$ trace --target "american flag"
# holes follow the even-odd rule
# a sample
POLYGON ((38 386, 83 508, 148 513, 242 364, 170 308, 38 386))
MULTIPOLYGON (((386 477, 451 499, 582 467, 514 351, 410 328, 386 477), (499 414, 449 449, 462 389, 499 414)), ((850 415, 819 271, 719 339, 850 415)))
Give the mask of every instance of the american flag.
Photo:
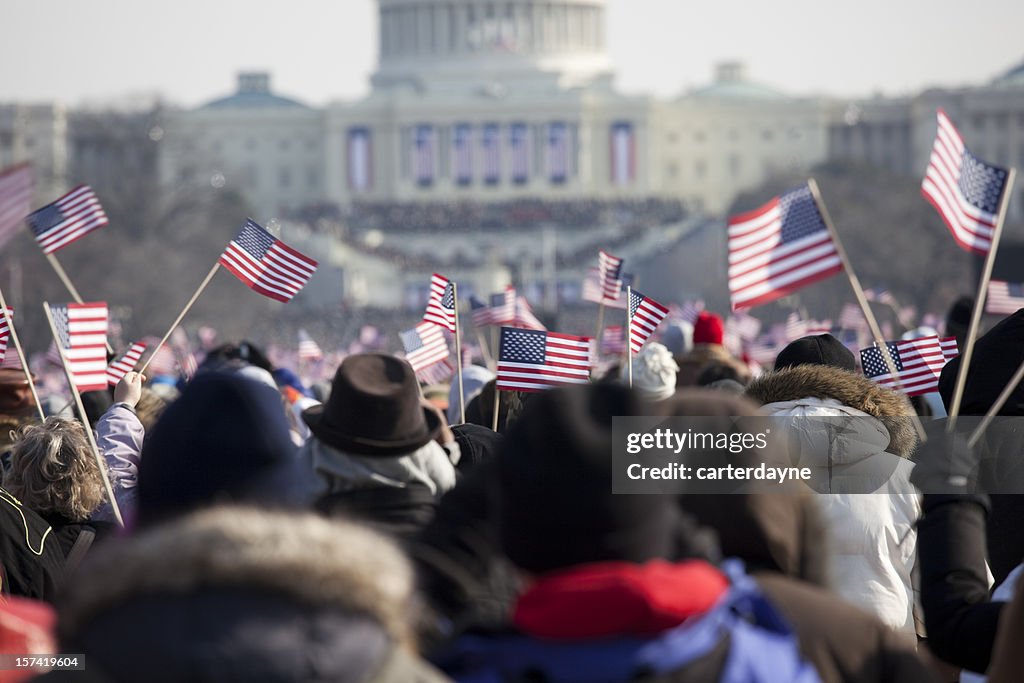
POLYGON ((879 288, 869 288, 864 290, 864 295, 867 300, 887 305, 893 305, 896 301, 890 290, 879 288))
POLYGON ((623 259, 615 256, 603 250, 599 250, 598 268, 599 274, 599 282, 603 292, 604 298, 612 300, 618 300, 622 286, 621 276, 623 259))
POLYGON ((812 283, 842 271, 842 262, 809 187, 805 185, 775 198, 757 210, 730 218, 728 227, 729 263, 728 273, 731 301, 734 310, 753 307, 779 298, 812 283))
POLYGON ((6 315, 0 315, 0 362, 5 358, 10 333, 9 320, 12 325, 14 311, 12 307, 7 307, 6 311, 6 315))
POLYGON ((19 164, 3 171, 0 175, 0 246, 6 243, 21 227, 30 211, 35 182, 32 167, 28 164, 19 164))
POLYGON ((433 126, 429 124, 421 124, 416 126, 413 146, 413 157, 416 181, 419 186, 428 186, 433 183, 435 167, 435 139, 433 126))
POLYGON ((315 361, 323 358, 322 348, 317 343, 303 328, 298 331, 298 359, 315 361))
POLYGON ((170 338, 170 345, 173 351, 181 375, 188 379, 192 378, 198 370, 198 363, 193 351, 187 334, 184 328, 180 327, 176 327, 173 331, 170 338))
POLYGON ((121 358, 113 362, 108 366, 106 371, 107 383, 111 386, 115 385, 130 371, 134 369, 140 359, 146 348, 146 344, 139 342, 135 342, 130 344, 128 349, 121 358))
POLYGON ((705 308, 705 302, 702 300, 691 301, 693 300, 686 300, 681 306, 677 306, 675 310, 671 312, 671 317, 687 322, 693 325, 696 321, 700 314, 705 308))
POLYGON ((447 359, 450 354, 449 348, 441 328, 434 324, 426 322, 422 322, 414 328, 400 332, 400 337, 406 353, 406 359, 413 368, 417 372, 433 364, 447 359))
POLYGON ((458 185, 468 185, 472 183, 473 167, 473 141, 471 125, 466 123, 455 124, 453 131, 452 158, 454 179, 458 185))
POLYGON ((988 287, 988 294, 986 300, 986 313, 1000 315, 1009 315, 1024 307, 1024 283, 1014 283, 998 280, 991 280, 988 287))
POLYGON ((532 392, 545 390, 555 385, 589 382, 591 359, 591 342, 589 338, 544 331, 527 330, 503 327, 501 331, 496 385, 498 390, 532 392))
POLYGON ((515 123, 510 126, 510 148, 512 179, 515 184, 525 184, 529 178, 530 155, 529 128, 525 123, 515 123))
POLYGON ((550 180, 555 183, 564 183, 568 176, 568 162, 569 158, 568 143, 568 130, 565 122, 550 122, 548 126, 548 167, 550 180))
POLYGON ((474 295, 470 295, 469 299, 473 323, 478 327, 483 327, 491 324, 491 310, 487 303, 484 302, 474 295))
POLYGON ((500 182, 501 174, 501 154, 500 131, 499 125, 495 123, 489 123, 483 125, 481 141, 483 156, 483 179, 486 184, 493 185, 500 182))
POLYGON ((454 287, 452 282, 444 276, 434 273, 431 278, 427 307, 423 318, 424 322, 432 323, 440 326, 452 332, 456 332, 455 313, 454 287))
POLYGON ((922 194, 942 216, 957 243, 965 250, 985 254, 989 251, 1001 199, 1007 183, 1008 173, 1006 169, 989 164, 970 153, 959 133, 943 110, 938 109, 938 131, 922 186, 922 194))
POLYGON ((856 330, 860 330, 866 328, 867 324, 864 318, 863 313, 857 304, 847 303, 842 307, 838 320, 838 324, 841 329, 856 330))
POLYGON ((251 219, 248 219, 237 236, 229 243, 218 262, 230 271, 251 289, 274 300, 288 302, 298 293, 311 277, 317 268, 318 262, 306 256, 277 239, 251 219))
POLYGON ((895 377, 889 370, 880 348, 876 345, 860 350, 860 356, 865 375, 881 385, 894 389, 902 388, 908 397, 937 391, 939 378, 944 365, 959 353, 956 348, 955 338, 940 338, 934 335, 911 340, 886 342, 896 369, 895 377))
POLYGON ((805 336, 815 336, 832 332, 833 326, 832 320, 827 319, 825 320, 809 320, 807 321, 805 336))
POLYGON ((603 303, 606 307, 625 310, 626 306, 625 296, 621 294, 621 288, 618 295, 613 299, 606 297, 601 283, 599 270, 596 266, 588 269, 582 285, 581 296, 583 300, 598 303, 603 303))
POLYGON ((807 322, 801 319, 800 315, 795 312, 791 312, 787 318, 784 330, 785 340, 792 341, 801 338, 807 335, 807 322))
POLYGON ((451 379, 455 372, 455 367, 447 360, 427 366, 416 373, 417 378, 422 384, 427 385, 440 384, 451 379))
POLYGON ((640 293, 635 290, 631 290, 629 315, 630 323, 630 347, 633 354, 638 353, 649 338, 668 314, 669 308, 640 293))
POLYGON ((67 368, 77 389, 81 392, 105 390, 107 386, 107 368, 106 343, 108 320, 107 304, 104 302, 81 303, 70 303, 50 306, 55 326, 56 336, 55 340, 62 350, 67 364, 67 368))
MULTIPOLYGON (((752 342, 760 333, 762 326, 761 320, 744 312, 739 312, 728 317, 725 324, 726 334, 730 333, 734 335, 744 342, 752 342)), ((672 314, 672 310, 670 306, 670 318, 672 314)))
POLYGON ((491 295, 490 302, 490 324, 495 325, 514 325, 516 318, 516 290, 511 286, 507 286, 503 292, 491 295))
POLYGON ((44 254, 49 254, 55 252, 92 231, 108 224, 108 219, 97 197, 90 187, 83 185, 75 188, 54 202, 39 209, 28 216, 28 222, 44 254))
POLYGON ((536 330, 546 330, 544 324, 535 316, 530 305, 524 296, 518 295, 515 299, 515 316, 514 327, 536 330))
POLYGON ((625 326, 614 325, 612 326, 606 326, 602 332, 601 345, 601 354, 608 355, 620 355, 625 351, 626 337, 626 330, 625 326))

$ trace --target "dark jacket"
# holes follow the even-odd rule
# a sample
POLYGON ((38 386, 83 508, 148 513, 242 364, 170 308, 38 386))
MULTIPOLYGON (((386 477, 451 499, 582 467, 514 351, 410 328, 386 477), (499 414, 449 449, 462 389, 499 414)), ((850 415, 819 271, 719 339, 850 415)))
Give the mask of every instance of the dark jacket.
POLYGON ((64 577, 64 553, 49 524, 37 514, 25 507, 4 489, 0 488, 0 576, 5 582, 0 588, 0 594, 8 594, 49 601, 54 599, 64 577))
POLYGON ((412 538, 433 519, 438 500, 425 485, 411 483, 403 488, 384 486, 332 493, 317 499, 315 509, 324 514, 334 517, 345 517, 364 523, 377 530, 399 539, 406 540, 412 538))

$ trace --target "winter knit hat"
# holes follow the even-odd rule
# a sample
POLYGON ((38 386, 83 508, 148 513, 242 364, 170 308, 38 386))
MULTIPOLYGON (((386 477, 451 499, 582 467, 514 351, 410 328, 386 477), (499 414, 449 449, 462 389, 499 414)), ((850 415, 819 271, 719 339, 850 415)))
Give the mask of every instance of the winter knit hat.
MULTIPOLYGON (((485 384, 495 378, 495 374, 485 367, 475 365, 465 366, 462 372, 464 399, 466 405, 481 392, 485 384)), ((448 407, 446 411, 446 416, 449 424, 454 425, 462 422, 458 397, 458 380, 454 376, 451 381, 448 396, 448 407)))
POLYGON ((226 501, 271 505, 299 505, 307 503, 307 492, 315 489, 312 472, 298 459, 279 391, 234 373, 201 372, 187 385, 180 398, 167 408, 145 441, 139 470, 138 519, 140 525, 146 525, 202 507, 226 501))
MULTIPOLYGON (((664 345, 652 342, 644 346, 636 357, 632 361, 632 387, 637 390, 646 398, 653 400, 662 400, 673 395, 676 387, 676 378, 679 368, 672 355, 664 345)), ((623 367, 621 375, 625 381, 627 375, 627 368, 623 367)))
POLYGON ((713 313, 702 311, 699 314, 695 323, 693 333, 693 344, 722 344, 724 336, 724 325, 721 317, 713 313))
POLYGON ((670 558, 677 543, 678 512, 671 495, 612 494, 612 417, 642 415, 646 412, 639 394, 615 383, 564 387, 536 394, 507 432, 496 459, 499 541, 509 560, 528 572, 540 573, 581 564, 609 561, 641 563, 657 558, 670 558))
POLYGON ((792 342, 783 349, 777 356, 774 367, 777 370, 803 365, 821 365, 834 367, 852 372, 856 372, 856 364, 852 352, 848 349, 833 335, 827 333, 819 335, 803 337, 792 342))

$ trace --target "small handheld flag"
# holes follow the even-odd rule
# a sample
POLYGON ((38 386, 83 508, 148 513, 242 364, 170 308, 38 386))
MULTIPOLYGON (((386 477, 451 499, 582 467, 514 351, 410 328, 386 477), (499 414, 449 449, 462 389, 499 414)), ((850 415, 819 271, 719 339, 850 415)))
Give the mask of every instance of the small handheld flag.
POLYGON ((442 331, 437 325, 426 322, 422 322, 414 328, 401 332, 400 336, 406 353, 406 359, 417 373, 434 364, 448 359, 450 354, 449 348, 442 331))
POLYGON ((50 254, 57 251, 92 231, 108 224, 108 219, 96 195, 90 187, 83 185, 75 188, 54 202, 39 209, 28 216, 28 222, 44 254, 50 254))
POLYGON ((140 342, 136 342, 131 344, 123 356, 109 365, 107 369, 107 381, 109 385, 114 386, 130 371, 135 367, 148 345, 140 342))
POLYGON ((630 348, 632 353, 637 354, 662 321, 668 314, 669 308, 634 290, 630 290, 629 324, 630 348))
POLYGON ((531 392, 542 391, 561 384, 578 383, 588 383, 590 374, 590 338, 551 332, 519 329, 506 327, 501 329, 496 385, 498 390, 531 392))
POLYGON ((733 310, 748 308, 772 301, 844 270, 842 260, 809 186, 804 185, 773 199, 759 209, 730 218, 728 224, 728 278, 733 310))
POLYGON ((238 234, 228 245, 218 262, 232 273, 252 290, 277 301, 289 302, 311 278, 319 263, 282 242, 249 218, 238 234))
POLYGON ((1009 315, 1024 307, 1024 283, 1014 283, 992 279, 989 284, 985 310, 988 314, 1009 315))
POLYGON ((0 172, 0 246, 6 243, 22 226, 31 209, 31 203, 35 182, 32 167, 28 164, 20 164, 0 172))
POLYGON ((303 328, 298 331, 298 359, 314 361, 322 359, 323 357, 322 349, 317 343, 303 328))
POLYGON ((5 358, 10 334, 10 328, 8 322, 9 319, 13 325, 13 317, 14 311, 12 307, 7 307, 7 315, 5 316, 0 313, 0 362, 5 358))
POLYGON ((53 318, 57 343, 63 352, 69 374, 79 392, 105 390, 108 384, 107 372, 106 340, 108 321, 107 305, 104 301, 80 304, 72 303, 49 306, 53 318))
POLYGON ((435 273, 431 276, 430 289, 426 311, 423 317, 423 321, 440 326, 454 333, 456 329, 455 320, 455 311, 454 290, 452 282, 447 278, 435 273))
POLYGON ((973 155, 968 149, 958 131, 943 110, 937 110, 938 131, 922 186, 922 195, 942 216, 958 245, 965 250, 985 255, 990 250, 1003 194, 1006 190, 1008 173, 1006 169, 990 164, 973 155))
POLYGON ((894 389, 902 388, 908 397, 937 391, 939 377, 944 366, 947 362, 958 355, 955 338, 951 337, 940 339, 937 335, 910 340, 886 342, 896 370, 895 376, 890 371, 877 344, 861 350, 860 355, 865 375, 881 385, 894 389))

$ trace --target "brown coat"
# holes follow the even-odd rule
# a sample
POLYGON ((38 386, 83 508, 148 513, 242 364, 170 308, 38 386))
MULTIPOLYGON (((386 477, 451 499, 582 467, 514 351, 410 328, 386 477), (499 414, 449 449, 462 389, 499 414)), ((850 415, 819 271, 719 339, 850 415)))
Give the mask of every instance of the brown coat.
POLYGON ((677 375, 676 387, 696 386, 699 375, 707 366, 713 363, 720 363, 736 369, 742 384, 747 384, 750 380, 751 376, 749 368, 741 361, 730 354, 722 344, 699 343, 694 345, 692 351, 675 359, 680 369, 677 375))

